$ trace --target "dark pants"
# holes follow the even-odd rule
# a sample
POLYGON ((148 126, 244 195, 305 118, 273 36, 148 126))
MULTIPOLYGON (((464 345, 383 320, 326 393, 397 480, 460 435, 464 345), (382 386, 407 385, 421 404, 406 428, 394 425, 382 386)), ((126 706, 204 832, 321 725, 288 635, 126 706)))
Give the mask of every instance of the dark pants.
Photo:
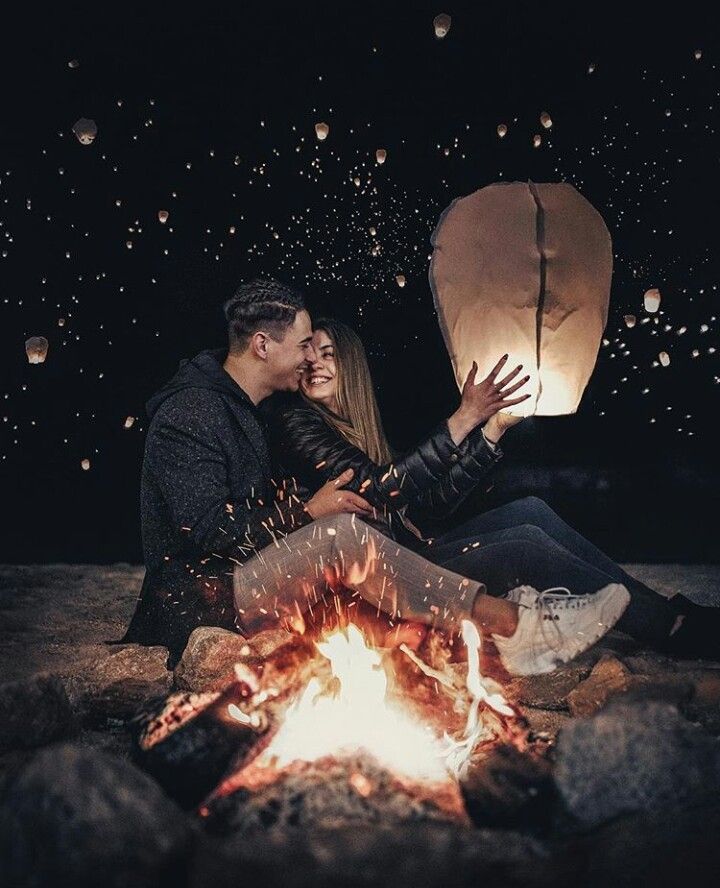
POLYGON ((668 636, 678 614, 667 599, 627 573, 609 557, 566 523, 540 498, 529 496, 480 514, 433 540, 432 544, 420 550, 420 554, 440 566, 484 583, 490 595, 501 596, 519 585, 529 585, 540 591, 559 585, 576 594, 591 594, 611 583, 622 583, 628 590, 632 599, 615 628, 649 645, 661 644, 668 636))

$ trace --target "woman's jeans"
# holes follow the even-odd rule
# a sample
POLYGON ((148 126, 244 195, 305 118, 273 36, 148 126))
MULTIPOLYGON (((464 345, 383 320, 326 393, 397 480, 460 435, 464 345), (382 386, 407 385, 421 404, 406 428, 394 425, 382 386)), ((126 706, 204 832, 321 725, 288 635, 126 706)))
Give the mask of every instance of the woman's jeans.
POLYGON ((420 550, 420 554, 437 564, 473 579, 482 580, 490 595, 501 596, 521 584, 529 585, 540 591, 556 586, 565 587, 575 594, 592 594, 610 583, 622 583, 631 595, 629 604, 615 628, 655 647, 667 639, 677 616, 668 599, 641 583, 565 522, 540 498, 529 496, 477 515, 452 530, 433 539, 432 543, 420 550))

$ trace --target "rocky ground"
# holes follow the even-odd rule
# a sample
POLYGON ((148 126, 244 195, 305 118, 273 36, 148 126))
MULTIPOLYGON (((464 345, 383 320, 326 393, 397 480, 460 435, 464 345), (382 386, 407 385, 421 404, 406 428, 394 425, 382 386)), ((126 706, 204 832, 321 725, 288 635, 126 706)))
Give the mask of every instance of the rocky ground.
MULTIPOLYGON (((361 885, 402 883, 421 886, 488 885, 639 884, 652 878, 662 884, 717 884, 720 866, 716 840, 720 818, 720 663, 669 660, 614 632, 589 654, 549 675, 514 680, 505 691, 523 710, 533 731, 548 744, 550 771, 539 774, 510 754, 501 753, 463 789, 473 828, 438 823, 344 824, 335 828, 268 830, 260 843, 239 835, 209 836, 161 790, 157 783, 130 761, 129 719, 146 703, 175 689, 204 690, 227 671, 228 663, 243 656, 241 640, 219 630, 199 630, 174 674, 167 670, 164 648, 109 647, 103 642, 120 637, 131 615, 143 570, 129 565, 97 566, 0 566, 0 785, 4 799, 0 821, 0 864, 19 885, 224 885, 249 880, 262 885, 361 885)), ((720 604, 720 566, 629 565, 626 569, 666 595, 679 591, 701 604, 720 604)))

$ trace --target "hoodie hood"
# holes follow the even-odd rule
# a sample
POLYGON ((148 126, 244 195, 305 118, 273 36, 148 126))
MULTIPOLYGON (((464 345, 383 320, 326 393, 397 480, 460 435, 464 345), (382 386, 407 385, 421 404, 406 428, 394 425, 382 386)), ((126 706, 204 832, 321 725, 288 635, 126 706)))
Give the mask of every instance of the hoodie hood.
POLYGON ((209 389, 243 402, 255 411, 257 410, 251 399, 224 369, 222 365, 227 353, 224 349, 205 350, 193 358, 181 361, 177 373, 147 401, 146 408, 149 418, 153 417, 162 403, 169 397, 182 390, 189 388, 209 389))

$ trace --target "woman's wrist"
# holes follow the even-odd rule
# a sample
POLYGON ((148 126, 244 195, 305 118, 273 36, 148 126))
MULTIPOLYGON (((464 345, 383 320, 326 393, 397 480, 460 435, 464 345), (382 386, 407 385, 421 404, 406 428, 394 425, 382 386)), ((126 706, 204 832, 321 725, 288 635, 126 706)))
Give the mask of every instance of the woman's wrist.
POLYGON ((493 418, 491 417, 482 428, 482 433, 488 442, 494 445, 498 444, 504 433, 505 429, 499 426, 497 423, 493 422, 493 418))
POLYGON ((459 447, 462 442, 473 429, 477 423, 470 420, 460 407, 456 412, 449 417, 447 421, 449 431, 452 439, 455 445, 459 447))

